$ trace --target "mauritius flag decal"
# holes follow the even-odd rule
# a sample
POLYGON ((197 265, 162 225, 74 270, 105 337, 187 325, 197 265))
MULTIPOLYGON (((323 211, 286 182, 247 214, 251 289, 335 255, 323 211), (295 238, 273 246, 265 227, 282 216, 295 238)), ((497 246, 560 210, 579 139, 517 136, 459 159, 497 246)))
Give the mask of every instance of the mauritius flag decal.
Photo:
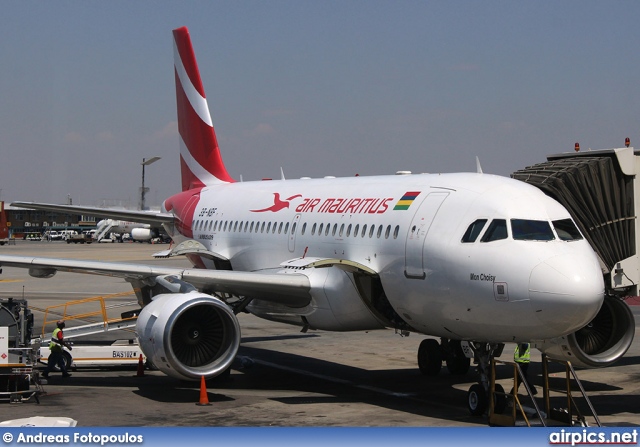
POLYGON ((406 192, 402 197, 396 204, 393 210, 407 210, 420 193, 418 190, 418 192, 412 191, 414 192, 406 192))

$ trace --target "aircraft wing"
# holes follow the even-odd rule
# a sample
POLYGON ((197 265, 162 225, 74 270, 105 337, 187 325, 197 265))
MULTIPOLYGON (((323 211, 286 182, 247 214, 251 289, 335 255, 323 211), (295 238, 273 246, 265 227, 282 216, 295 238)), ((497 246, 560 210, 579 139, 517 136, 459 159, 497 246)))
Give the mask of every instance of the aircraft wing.
POLYGON ((247 296, 295 307, 301 307, 307 305, 311 299, 309 277, 299 274, 288 274, 176 268, 134 264, 66 259, 45 258, 26 256, 0 256, 0 266, 23 268, 29 269, 29 273, 34 277, 49 278, 59 271, 117 277, 130 281, 152 282, 155 277, 167 275, 174 275, 198 288, 205 288, 209 290, 243 296, 247 296))
POLYGON ((149 211, 111 209, 95 207, 88 207, 72 205, 62 205, 41 203, 29 202, 12 202, 12 206, 30 209, 61 212, 73 214, 79 214, 122 220, 159 225, 166 223, 174 223, 174 214, 149 211))

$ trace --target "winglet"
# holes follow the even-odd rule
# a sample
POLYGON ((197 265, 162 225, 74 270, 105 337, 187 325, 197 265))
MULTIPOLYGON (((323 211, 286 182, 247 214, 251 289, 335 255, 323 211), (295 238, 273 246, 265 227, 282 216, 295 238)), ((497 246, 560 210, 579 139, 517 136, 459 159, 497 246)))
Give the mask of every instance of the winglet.
POLYGON ((481 174, 483 173, 482 168, 480 164, 479 158, 477 155, 476 157, 477 173, 481 174))
POLYGON ((187 27, 183 27, 173 30, 174 42, 174 57, 178 126, 180 137, 180 155, 182 182, 182 191, 222 182, 233 182, 223 163, 203 87, 189 33, 187 27))

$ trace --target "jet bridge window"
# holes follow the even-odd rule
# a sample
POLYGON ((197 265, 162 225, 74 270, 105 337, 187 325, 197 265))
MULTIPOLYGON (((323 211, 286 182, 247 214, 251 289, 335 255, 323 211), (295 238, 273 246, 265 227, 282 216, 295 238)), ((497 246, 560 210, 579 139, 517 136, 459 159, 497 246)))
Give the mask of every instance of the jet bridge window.
POLYGON ((495 219, 490 223, 488 228, 481 239, 481 242, 488 242, 505 239, 508 237, 506 220, 502 219, 495 219))
POLYGON ((561 220, 557 220, 552 222, 558 236, 561 240, 566 241, 572 241, 579 240, 583 239, 583 238, 575 224, 571 219, 565 219, 561 220))
POLYGON ((548 221, 516 219, 511 219, 511 223, 512 235, 515 240, 542 241, 547 241, 555 239, 555 237, 548 221))
POLYGON ((484 227, 488 219, 478 219, 470 224, 463 236, 461 242, 466 243, 471 243, 475 242, 480 233, 484 227))

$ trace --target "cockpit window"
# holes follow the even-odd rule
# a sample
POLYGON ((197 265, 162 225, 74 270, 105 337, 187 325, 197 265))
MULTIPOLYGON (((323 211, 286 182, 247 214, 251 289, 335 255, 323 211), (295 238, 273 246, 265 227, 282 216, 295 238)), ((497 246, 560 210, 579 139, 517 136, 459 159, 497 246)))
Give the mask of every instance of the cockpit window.
POLYGON ((516 219, 511 219, 512 235, 515 240, 543 241, 547 241, 555 239, 555 237, 548 221, 516 219))
POLYGON ((564 241, 582 240, 583 238, 575 224, 571 219, 565 219, 553 221, 553 225, 559 238, 564 241))
POLYGON ((479 219, 470 224, 463 236, 461 242, 466 243, 471 243, 475 241, 487 222, 487 219, 479 219))
POLYGON ((489 242, 508 238, 506 220, 502 219, 494 219, 489 225, 489 226, 485 233, 481 239, 481 242, 489 242))

